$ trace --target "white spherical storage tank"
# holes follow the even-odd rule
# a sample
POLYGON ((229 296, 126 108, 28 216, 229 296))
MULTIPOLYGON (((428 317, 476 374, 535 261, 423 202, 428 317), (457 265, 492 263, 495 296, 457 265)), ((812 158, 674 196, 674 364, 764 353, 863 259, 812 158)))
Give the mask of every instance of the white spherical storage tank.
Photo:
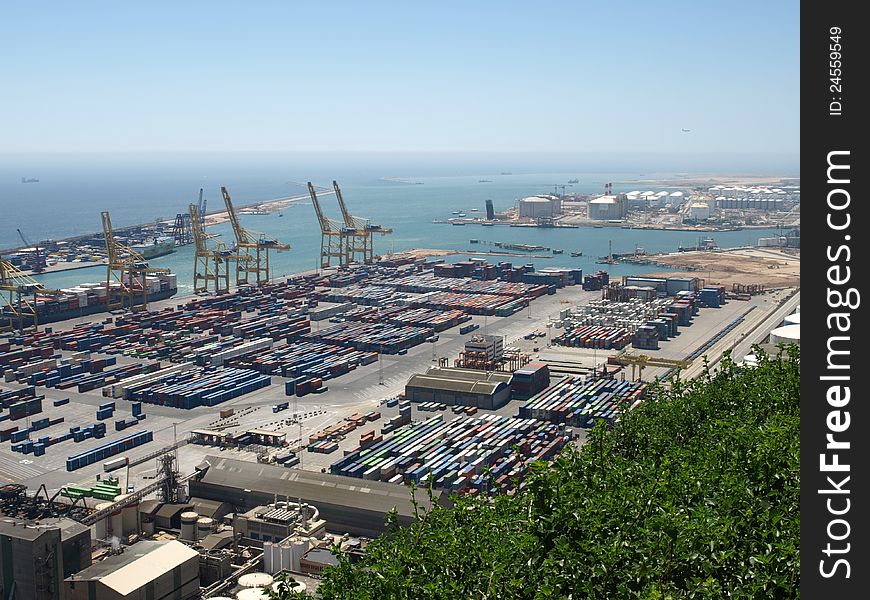
POLYGON ((269 597, 266 592, 259 588, 248 588, 239 591, 236 595, 237 600, 269 600, 269 597))
POLYGON ((784 344, 788 344, 793 343, 799 346, 800 344, 800 324, 793 324, 791 325, 786 325, 773 330, 770 335, 770 343, 775 344, 783 343, 784 344))
POLYGON ((238 583, 241 587, 248 588, 260 588, 271 585, 275 579, 272 576, 266 573, 258 572, 254 572, 243 575, 239 578, 238 583))
POLYGON ((785 317, 783 323, 785 325, 800 325, 800 313, 796 313, 785 317))
MULTIPOLYGON (((292 591, 299 592, 305 592, 306 588, 305 584, 297 581, 298 582, 286 582, 292 591)), ((277 593, 279 590, 279 586, 282 586, 281 582, 275 581, 271 587, 272 591, 277 593)))

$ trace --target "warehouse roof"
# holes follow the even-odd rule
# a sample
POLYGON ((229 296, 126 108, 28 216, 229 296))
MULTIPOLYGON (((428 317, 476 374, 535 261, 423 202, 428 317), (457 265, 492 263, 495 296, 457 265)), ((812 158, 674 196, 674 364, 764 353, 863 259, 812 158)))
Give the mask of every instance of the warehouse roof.
POLYGON ((192 505, 188 504, 175 504, 167 503, 162 505, 156 514, 157 517, 170 519, 180 512, 188 511, 192 509, 192 505))
POLYGON ((506 383, 500 382, 472 381, 457 379, 450 379, 442 377, 432 377, 425 375, 414 375, 408 381, 407 386, 412 387, 459 392, 485 394, 490 395, 494 394, 501 388, 506 387, 506 383))
POLYGON ((194 506, 193 510, 201 516, 218 519, 233 511, 233 507, 228 503, 220 501, 214 500, 190 497, 189 501, 194 506))
MULTIPOLYGON (((408 488, 382 482, 354 479, 326 473, 312 472, 209 455, 208 460, 212 465, 195 485, 198 495, 202 496, 203 486, 216 486, 239 490, 249 490, 270 496, 291 494, 294 499, 298 497, 317 506, 326 504, 385 514, 396 506, 400 516, 413 516, 414 512, 408 488)), ((419 489, 415 495, 421 506, 430 506, 427 494, 419 489)))
POLYGON ((453 379, 463 379, 471 381, 500 381, 506 383, 510 383, 512 376, 511 372, 503 372, 466 369, 443 367, 430 367, 424 375, 432 377, 443 377, 453 379))
POLYGON ((132 546, 126 547, 123 553, 110 556, 90 566, 67 579, 69 581, 90 580, 99 581, 122 596, 129 594, 186 562, 199 556, 198 552, 177 541, 162 542, 156 541, 140 541, 132 546))

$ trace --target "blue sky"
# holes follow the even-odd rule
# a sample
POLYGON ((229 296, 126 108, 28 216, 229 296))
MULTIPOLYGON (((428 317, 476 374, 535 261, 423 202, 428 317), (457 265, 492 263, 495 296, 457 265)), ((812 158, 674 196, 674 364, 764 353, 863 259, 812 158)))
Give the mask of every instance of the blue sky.
POLYGON ((110 2, 7 2, 0 17, 0 152, 111 152, 232 150, 461 151, 691 153, 753 153, 797 156, 799 148, 799 4, 795 2, 444 2, 152 2, 144 3, 110 2))

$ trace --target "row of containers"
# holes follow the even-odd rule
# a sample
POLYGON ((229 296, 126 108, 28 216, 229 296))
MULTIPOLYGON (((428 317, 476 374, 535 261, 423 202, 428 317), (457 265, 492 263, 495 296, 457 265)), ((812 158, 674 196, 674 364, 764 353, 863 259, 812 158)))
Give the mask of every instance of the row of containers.
POLYGON ((153 441, 153 432, 149 430, 136 433, 126 436, 93 449, 68 458, 66 462, 66 467, 67 471, 73 471, 103 460, 109 457, 122 453, 149 442, 153 441))
POLYGON ((177 365, 180 369, 169 369, 150 374, 145 379, 124 383, 123 388, 123 397, 128 400, 185 409, 190 409, 200 406, 214 406, 270 385, 271 377, 250 370, 224 367, 200 367, 189 364, 177 365))
MULTIPOLYGON (((105 437, 106 433, 105 423, 98 423, 82 428, 78 426, 70 427, 68 432, 60 435, 40 437, 34 440, 29 438, 30 430, 24 430, 12 433, 10 437, 12 451, 27 454, 32 453, 36 456, 43 456, 48 447, 65 441, 72 440, 77 443, 89 439, 99 439, 105 437)), ((49 426, 63 422, 64 417, 49 421, 49 426)))
POLYGON ((81 486, 71 485, 64 487, 61 491, 61 495, 74 500, 90 497, 99 500, 113 502, 115 498, 121 494, 121 487, 118 479, 114 478, 105 478, 95 483, 95 486, 81 486))
POLYGON ((519 409, 519 416, 524 418, 539 419, 554 423, 583 427, 591 427, 597 421, 602 420, 610 424, 617 422, 622 415, 635 408, 644 398, 647 392, 647 384, 640 382, 619 381, 608 379, 586 381, 581 376, 568 376, 533 397, 519 409))
POLYGON ((441 414, 429 419, 402 427, 392 435, 354 450, 331 465, 331 473, 363 479, 409 484, 431 481, 434 487, 462 494, 490 494, 509 491, 525 474, 534 461, 552 459, 562 448, 567 440, 563 426, 535 420, 488 415, 479 418, 457 417, 446 422, 441 414))

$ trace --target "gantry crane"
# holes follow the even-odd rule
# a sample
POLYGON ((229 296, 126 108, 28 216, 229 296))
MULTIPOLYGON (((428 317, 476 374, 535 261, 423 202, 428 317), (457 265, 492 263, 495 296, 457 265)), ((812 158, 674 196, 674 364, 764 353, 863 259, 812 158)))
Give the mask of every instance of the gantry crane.
POLYGON ((273 249, 278 251, 289 250, 290 246, 266 237, 265 234, 243 228, 240 224, 229 193, 226 187, 221 187, 221 191, 236 240, 235 258, 236 262, 236 285, 248 285, 251 274, 255 275, 258 286, 270 280, 269 251, 273 249))
POLYGON ((7 260, 0 258, 0 308, 4 314, 0 321, 0 329, 7 327, 11 329, 15 322, 20 333, 28 325, 38 326, 38 316, 36 306, 36 295, 58 295, 62 293, 57 290, 48 289, 34 279, 19 270, 7 260), (8 316, 8 324, 4 325, 2 321, 6 321, 8 316), (33 301, 28 299, 28 295, 33 296, 33 301))
POLYGON ((366 264, 372 263, 374 259, 373 242, 374 233, 384 235, 392 233, 393 229, 371 224, 368 220, 351 215, 345 204, 341 191, 336 181, 334 179, 333 186, 342 214, 345 226, 343 230, 345 241, 344 247, 346 263, 359 262, 366 264))
POLYGON ((192 227, 195 246, 194 293, 208 292, 211 285, 216 293, 228 292, 230 283, 229 264, 234 257, 232 253, 222 241, 211 244, 207 241, 217 236, 205 233, 199 208, 197 204, 189 204, 189 211, 190 222, 192 227))
POLYGON ((340 223, 325 216, 318 200, 315 189, 312 183, 308 182, 308 189, 317 217, 321 231, 320 268, 326 268, 331 266, 332 258, 338 259, 338 263, 341 267, 347 263, 344 240, 345 236, 343 232, 343 228, 340 223))
POLYGON ((31 271, 35 273, 41 273, 44 269, 43 261, 41 259, 41 255, 39 246, 35 244, 31 244, 24 236, 20 229, 17 229, 17 233, 24 244, 29 247, 33 247, 35 252, 34 262, 34 266, 32 267, 31 271))
POLYGON ((692 361, 661 358, 657 358, 646 355, 640 355, 626 353, 615 356, 611 360, 619 364, 626 366, 631 365, 632 369, 632 380, 637 380, 641 380, 643 370, 646 366, 655 367, 678 368, 684 369, 690 366, 692 361), (635 367, 637 367, 637 378, 635 379, 635 367))
POLYGON ((107 303, 108 310, 121 309, 128 306, 131 311, 147 309, 147 275, 153 273, 170 273, 169 269, 149 267, 143 256, 129 247, 122 244, 115 239, 109 212, 105 211, 101 214, 108 261, 106 283, 107 303), (117 297, 113 297, 111 285, 113 277, 120 285, 120 292, 117 297), (135 302, 137 291, 141 298, 141 303, 137 306, 135 302), (140 286, 141 290, 135 290, 136 283, 140 286))

